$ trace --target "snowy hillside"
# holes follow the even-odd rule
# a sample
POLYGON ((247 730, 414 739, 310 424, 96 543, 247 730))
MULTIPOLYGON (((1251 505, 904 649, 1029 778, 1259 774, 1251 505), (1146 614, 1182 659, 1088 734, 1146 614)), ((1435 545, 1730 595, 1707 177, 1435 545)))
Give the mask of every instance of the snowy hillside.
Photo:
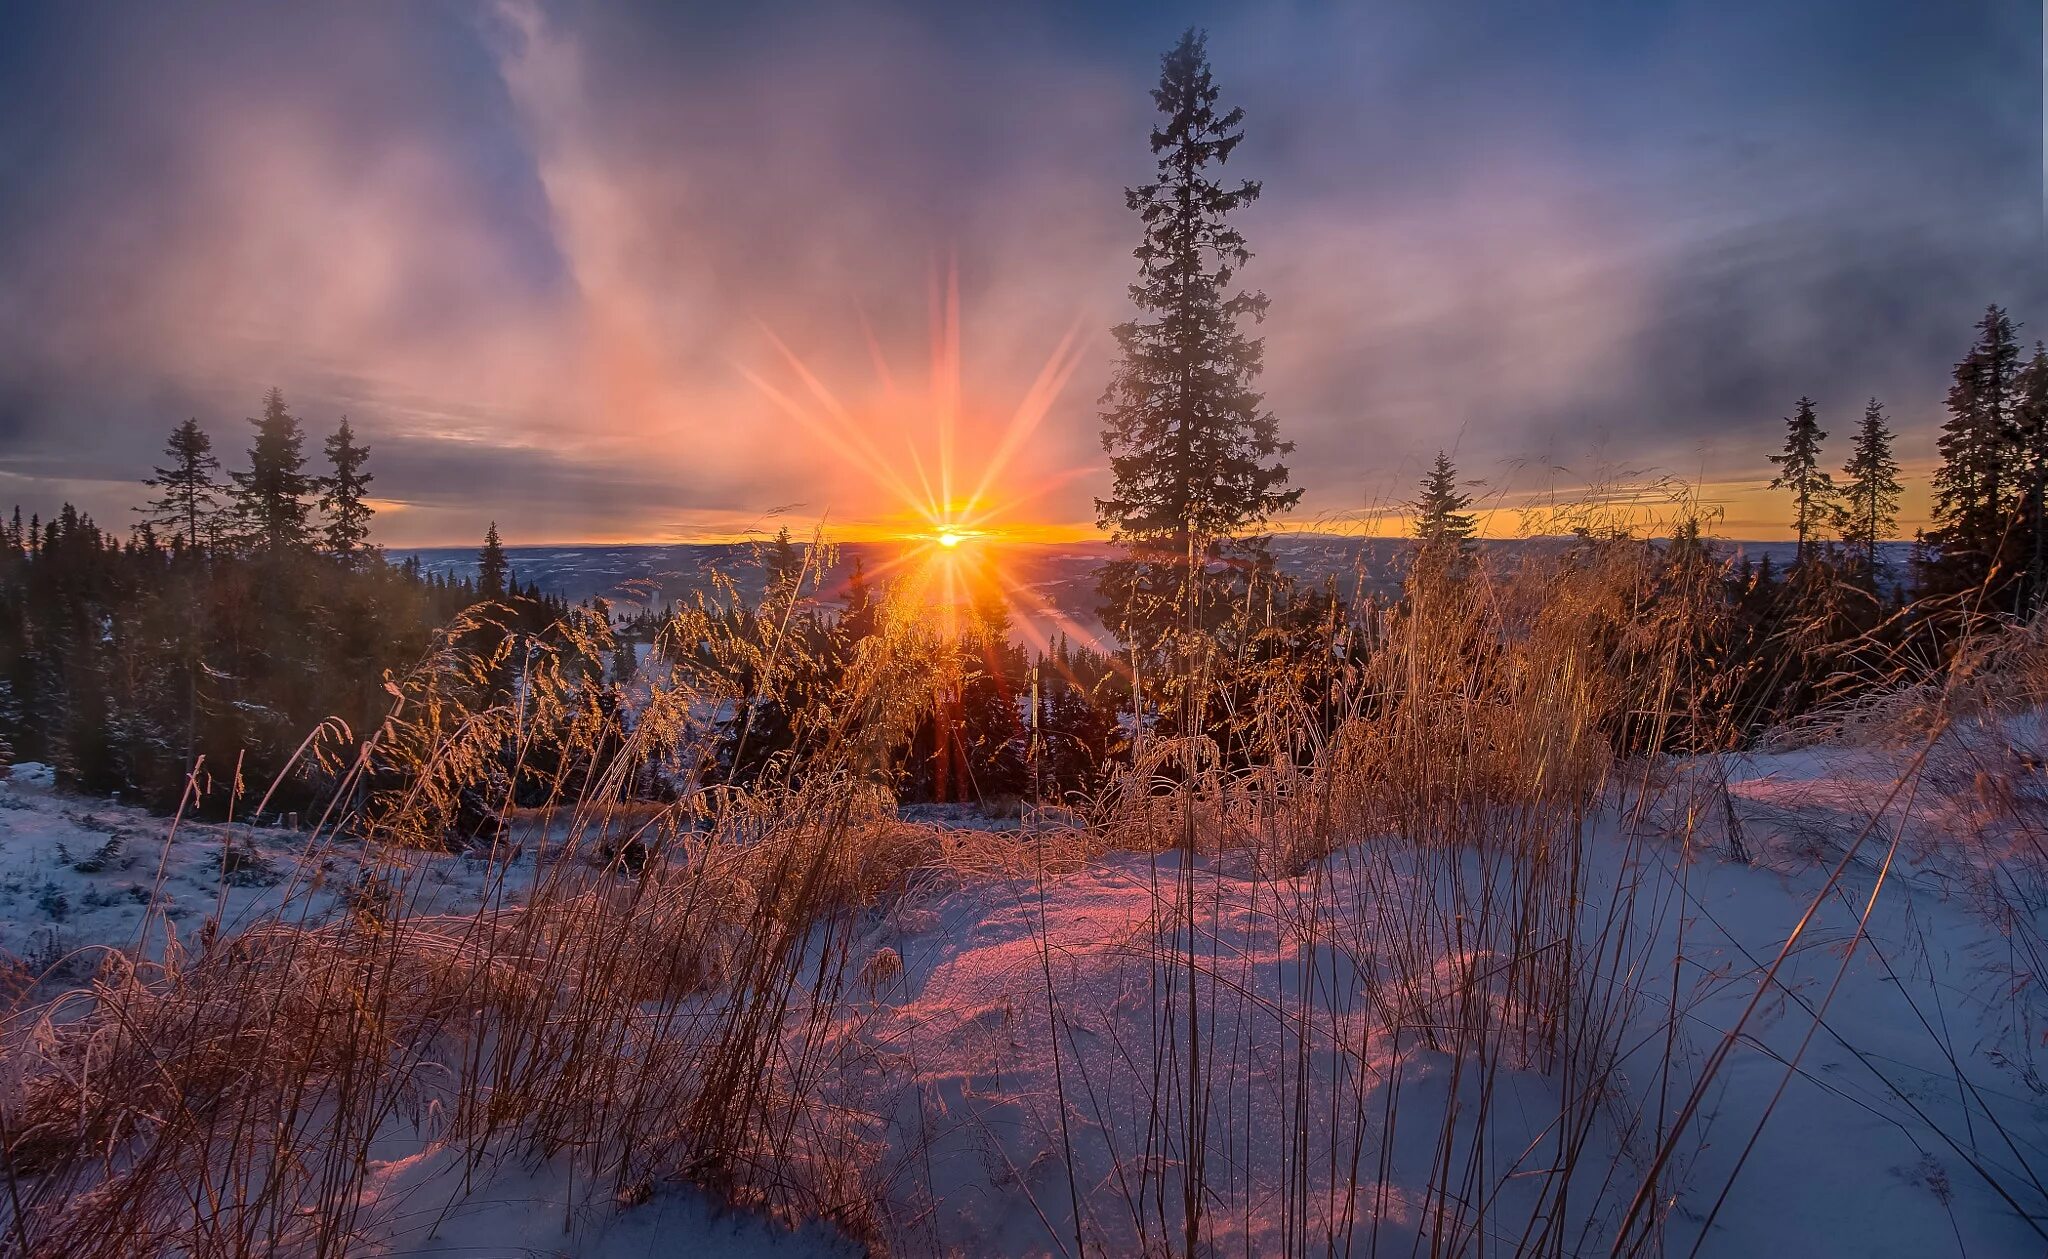
MULTIPOLYGON (((782 1052, 827 1064, 803 1113, 824 1124, 866 1207, 853 1232, 898 1254, 1150 1253, 1174 1245, 1187 1116, 1207 1123, 1202 1170, 1214 1253, 1281 1253, 1328 1235, 1395 1254, 1448 1235, 1465 1248, 1600 1254, 1627 1226, 1637 1185, 1655 1183, 1667 1253, 1836 1255, 2039 1254, 2048 1098, 2039 1070, 2043 1007, 2033 979, 2041 922, 2042 726, 2019 719, 1967 727, 1928 752, 1864 743, 1679 765, 1616 788, 1581 840, 1576 940, 1576 1009, 1616 1022, 1612 1038, 1510 1034, 1515 993, 1480 985, 1499 1029, 1478 1060, 1441 1042, 1430 1025, 1509 959, 1472 966, 1489 933, 1424 926, 1405 941, 1386 932, 1506 892, 1473 853, 1449 862, 1368 837, 1289 872, 1255 843, 1183 860, 1172 852, 1078 855, 1070 831, 940 832, 931 873, 804 947, 843 955, 848 991, 788 1008, 782 1052), (1428 956, 1390 956, 1432 940, 1428 956)), ((532 831, 498 858, 366 852, 275 828, 169 825, 128 808, 53 794, 27 769, 0 788, 0 940, 29 1020, 36 1002, 93 980, 107 945, 194 960, 264 922, 318 929, 346 918, 400 864, 426 944, 469 916, 513 918, 563 850, 559 831, 532 831)), ((455 1140, 427 1073, 423 1109, 383 1127, 356 1208, 364 1244, 378 1253, 745 1253, 744 1244, 788 1254, 798 1239, 734 1220, 672 1181, 632 1193, 577 1182, 573 1160, 517 1143, 474 1147, 455 1140)), ((665 1015, 699 1036, 733 1007, 709 991, 665 1015)), ((636 876, 578 861, 578 887, 630 889, 636 876)), ((812 1229, 801 1244, 821 1254, 843 1245, 812 1229)))

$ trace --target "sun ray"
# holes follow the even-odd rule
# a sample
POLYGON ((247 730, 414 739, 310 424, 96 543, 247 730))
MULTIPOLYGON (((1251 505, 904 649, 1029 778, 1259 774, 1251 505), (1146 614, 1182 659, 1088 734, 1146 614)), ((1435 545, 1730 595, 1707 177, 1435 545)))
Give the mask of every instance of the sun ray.
POLYGON ((896 382, 872 325, 865 312, 861 310, 859 317, 866 345, 880 385, 884 399, 892 403, 898 399, 899 393, 896 382))
POLYGON ((1088 475, 1096 470, 1088 467, 1078 467, 1055 473, 1028 487, 1014 496, 992 503, 975 513, 961 515, 956 522, 962 525, 974 527, 1009 516, 1025 505, 1038 500, 1077 478, 1088 475))
POLYGON ((789 366, 812 394, 867 456, 864 462, 871 475, 877 475, 896 492, 907 496, 907 488, 889 467, 886 459, 846 409, 794 352, 770 329, 764 327, 764 331, 789 366))
POLYGON ((1101 636, 1073 619, 1070 615, 1030 589, 1001 574, 996 574, 996 580, 1014 610, 1019 604, 1028 605, 1030 611, 1056 625, 1072 639, 1099 651, 1106 646, 1101 636))
POLYGON ((933 331, 933 355, 938 431, 941 504, 949 510, 954 503, 952 482, 961 380, 958 272, 956 260, 949 257, 944 286, 943 311, 934 313, 938 321, 933 331))
MULTIPOLYGON (((1083 467, 1020 480, 1013 471, 1076 370, 1085 349, 1082 318, 1066 328, 1013 407, 992 416, 968 404, 964 393, 959 273, 954 257, 935 258, 930 274, 930 371, 923 395, 902 393, 867 315, 859 312, 860 335, 879 382, 879 405, 851 406, 778 335, 764 326, 763 332, 790 381, 780 385, 742 366, 742 375, 845 466, 901 506, 897 518, 912 526, 898 535, 896 553, 869 570, 870 578, 895 577, 897 588, 931 607, 947 635, 958 635, 965 612, 992 598, 1022 617, 1017 588, 1004 571, 1003 545, 1015 539, 1023 511, 1091 469, 1083 467), (884 425, 895 428, 903 443, 901 455, 885 455, 884 425), (924 420, 926 445, 919 442, 918 421, 924 420)), ((1050 621, 1080 642, 1097 637, 1034 598, 1035 609, 1018 630, 1042 650, 1040 625, 1050 621)))
POLYGON ((821 421, 800 403, 748 369, 741 366, 740 373, 780 409, 801 423, 812 433, 850 463, 860 466, 869 476, 907 501, 915 502, 915 497, 878 456, 872 457, 858 445, 842 436, 831 424, 821 421))
POLYGON ((1079 363, 1078 346, 1082 325, 1078 315, 1020 404, 994 453, 990 456, 979 483, 968 497, 968 503, 978 502, 996 482, 1018 450, 1036 429, 1060 394, 1079 363))
POLYGON ((925 513, 927 520, 938 521, 945 514, 939 495, 934 489, 928 472, 914 442, 906 438, 906 449, 924 493, 925 513))

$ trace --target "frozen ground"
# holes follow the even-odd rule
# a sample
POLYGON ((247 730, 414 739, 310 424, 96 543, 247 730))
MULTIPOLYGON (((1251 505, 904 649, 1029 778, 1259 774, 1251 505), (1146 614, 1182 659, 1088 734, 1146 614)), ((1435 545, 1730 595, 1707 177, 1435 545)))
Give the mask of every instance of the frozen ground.
MULTIPOLYGON (((1893 792, 1915 749, 1812 748, 1700 765, 1645 811, 1625 792, 1588 828, 1580 919, 1588 970, 1626 988, 1625 1022, 1562 1209, 1542 1172, 1559 1160, 1562 1069, 1535 1053, 1505 1053, 1492 1073, 1376 1023, 1365 993, 1382 973, 1374 906, 1441 901, 1444 880, 1364 841, 1283 878, 1230 853, 1183 870, 1173 856, 1113 855, 1059 878, 939 883, 867 915, 852 964, 860 986, 835 1012, 829 1034, 839 1063, 827 1101, 852 1120, 887 1242, 904 1254, 1134 1253, 1179 1245, 1173 1192, 1190 1154, 1160 1111, 1205 1117, 1206 1234, 1216 1254, 1285 1253, 1330 1233, 1351 1239, 1351 1253, 1411 1254, 1451 1217, 1473 1222, 1450 1249, 1509 1253, 1542 1233, 1555 1253, 1601 1253, 1668 1127, 1729 1027, 1742 1028, 1659 1172, 1669 1255, 2039 1255, 2048 1252, 2048 1098, 2034 945, 2048 921, 2040 855, 2041 729, 2023 720, 1966 731, 1927 757, 1910 791, 1893 792), (1200 1105, 1186 1106, 1184 1001, 1191 938, 1203 1058, 1200 1105), (1810 915, 1769 983, 1765 976, 1795 926, 1810 915), (1598 941, 1628 941, 1603 963, 1598 941)), ((54 794, 22 772, 0 788, 0 953, 16 986, 74 983, 96 944, 161 950, 166 929, 191 942, 288 905, 318 917, 348 899, 357 857, 342 847, 301 862, 296 832, 187 825, 166 845, 166 823, 131 809, 54 794), (143 928, 152 892, 167 911, 143 928)), ((794 1236, 720 1214, 682 1188, 625 1209, 565 1181, 551 1165, 510 1158, 467 1179, 427 1125, 381 1152, 366 1203, 380 1253, 601 1256, 848 1252, 821 1231, 794 1236)), ((506 892, 477 860, 421 857, 435 908, 460 911, 524 885, 516 867, 506 892)))

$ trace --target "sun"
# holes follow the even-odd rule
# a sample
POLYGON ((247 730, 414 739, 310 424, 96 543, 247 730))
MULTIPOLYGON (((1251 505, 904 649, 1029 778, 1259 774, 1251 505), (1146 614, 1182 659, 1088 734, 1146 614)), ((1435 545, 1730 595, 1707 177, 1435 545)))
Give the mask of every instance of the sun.
POLYGON ((740 373, 767 399, 876 490, 890 508, 868 526, 900 544, 896 554, 866 570, 868 580, 891 580, 901 592, 938 613, 936 623, 948 637, 957 637, 965 614, 993 602, 1030 616, 1013 620, 1017 630, 1042 651, 1051 648, 1036 623, 1055 624, 1081 641, 1093 639, 1014 574, 1008 546, 1033 529, 1026 513, 1038 502, 1090 468, 1079 466, 1045 475, 1019 475, 1014 464, 1033 447, 1037 431, 1083 357, 1082 319, 1078 314, 1013 409, 983 408, 964 398, 957 271, 948 265, 942 279, 935 273, 929 382, 924 389, 900 388, 870 333, 867 340, 877 368, 879 402, 866 405, 844 401, 772 330, 763 330, 782 367, 780 382, 743 365, 740 373))

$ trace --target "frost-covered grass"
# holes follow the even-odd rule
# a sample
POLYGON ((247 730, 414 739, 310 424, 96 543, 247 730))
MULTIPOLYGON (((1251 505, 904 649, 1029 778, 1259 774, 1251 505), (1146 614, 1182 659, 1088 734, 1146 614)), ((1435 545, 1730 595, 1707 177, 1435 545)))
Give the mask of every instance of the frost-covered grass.
MULTIPOLYGON (((1853 746, 1744 757, 1728 779, 1753 860, 1731 860, 1721 813, 1686 836, 1675 783, 1654 811, 1633 820, 1625 792, 1587 830, 1581 931, 1591 941, 1627 922, 1626 965, 1608 968, 1620 1020, 1596 1082, 1572 1084, 1570 1066, 1509 1035, 1475 1046, 1422 1021, 1480 1022, 1463 987, 1489 971, 1444 948, 1421 979, 1442 987, 1397 998, 1379 991, 1400 971, 1378 948, 1390 916, 1456 901, 1458 874, 1371 839, 1342 847, 1297 873, 1264 869, 1251 848, 1204 854, 1108 852, 1076 864, 1069 841, 1047 875, 929 879, 795 945, 837 984, 782 1011, 783 1048, 813 1057, 811 1135, 857 1184, 863 1238, 909 1253, 1174 1250, 1174 1183, 1187 1163, 1170 1066, 1188 1050, 1173 991, 1187 946, 1177 898, 1193 883, 1198 1030, 1205 1039, 1207 1243, 1224 1252, 1281 1253, 1333 1235, 1397 1254, 1438 1239, 1451 1251, 1532 1248, 1548 1226, 1563 1232, 1542 1248, 1572 1254, 1605 1250, 1667 1127, 1722 1036, 1743 1026, 1663 1174, 1662 1244, 1671 1252, 1844 1254, 2031 1253, 2039 1239, 2014 1208, 2037 1210, 2047 1100, 2039 1072, 2040 1008, 2022 941, 1933 833, 1956 805, 1923 797, 1905 814, 1907 847, 1858 933, 1883 853, 1862 856, 1826 893, 1827 873, 1882 799, 1905 753, 1853 746), (1769 962, 1810 906, 1802 940, 1766 986, 1769 962), (1575 1086, 1589 1112, 1567 1127, 1575 1086), (1412 999, 1407 1028, 1388 1012, 1412 999)), ((247 927, 292 905, 310 932, 336 920, 357 854, 325 853, 304 878, 288 832, 185 825, 167 847, 165 823, 134 810, 0 785, 1 947, 46 972, 38 997, 88 982, 98 949, 136 940, 153 885, 170 928, 203 968, 208 919, 247 927), (217 854, 230 838, 261 852, 265 878, 223 883, 217 854), (74 906, 57 919, 28 890, 45 882, 74 906), (123 841, 101 870, 80 870, 117 835, 123 841)), ((456 1042, 417 1057, 409 1099, 368 1145, 367 1173, 352 1191, 350 1245, 399 1254, 538 1248, 593 1255, 637 1253, 683 1236, 789 1247, 798 1240, 738 1224, 670 1185, 579 1184, 574 1156, 521 1142, 461 1139, 461 1099, 435 1074, 465 1071, 456 1042)), ((486 902, 487 862, 438 854, 414 858, 441 903, 406 950, 449 951, 486 902)), ((664 1008, 677 1038, 703 1051, 736 1007, 702 993, 664 1008)), ((1945 757, 2004 735, 2029 748, 2036 724, 1989 724, 1943 746, 1945 757)), ((465 1053, 504 1052, 494 1034, 465 1053)))
MULTIPOLYGON (((1608 734, 1683 658, 1634 640, 1623 668, 1599 631, 1630 606, 1600 574, 1417 606, 1321 725, 1279 701, 1258 720, 1291 754, 1226 768, 1205 736, 1158 738, 1102 798, 980 825, 957 810, 903 815, 861 770, 913 663, 891 629, 858 660, 829 758, 746 791, 683 788, 674 804, 617 803, 620 788, 722 697, 653 679, 608 768, 466 856, 417 847, 442 805, 406 802, 343 832, 200 826, 0 783, 0 910, 0 945, 18 957, 0 1101, 7 1243, 33 1254, 708 1253, 730 1246, 941 1254, 2029 1254, 2048 1244, 2039 974, 2048 803, 2042 761, 2034 649, 2011 652, 2002 684, 1951 682, 1757 755, 1616 760, 1608 734)), ((473 752, 458 734, 419 739, 421 796, 455 782, 473 752)), ((519 728, 488 714, 442 725, 498 754, 519 728)))

